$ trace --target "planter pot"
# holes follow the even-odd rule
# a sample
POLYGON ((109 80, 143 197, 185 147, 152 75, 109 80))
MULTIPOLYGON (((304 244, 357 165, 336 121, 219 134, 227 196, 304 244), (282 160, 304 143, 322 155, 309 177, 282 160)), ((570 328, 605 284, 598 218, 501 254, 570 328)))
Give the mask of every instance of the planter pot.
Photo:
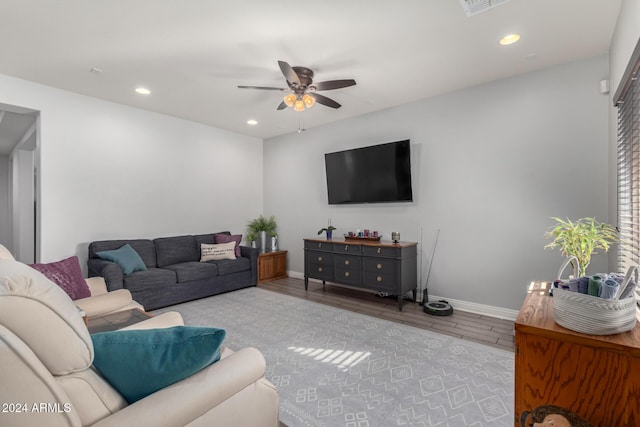
POLYGON ((266 244, 267 240, 266 231, 261 231, 259 232, 260 238, 260 251, 264 253, 265 251, 266 253, 266 244))
POLYGON ((326 233, 326 238, 327 240, 331 240, 332 238, 332 230, 327 230, 326 233))

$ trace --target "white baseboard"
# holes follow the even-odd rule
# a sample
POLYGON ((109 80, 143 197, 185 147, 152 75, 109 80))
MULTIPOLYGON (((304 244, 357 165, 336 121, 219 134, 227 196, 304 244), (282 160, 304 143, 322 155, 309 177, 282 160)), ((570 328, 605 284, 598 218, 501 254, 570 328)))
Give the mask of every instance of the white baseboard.
MULTIPOLYGON (((510 309, 494 306, 487 305, 466 301, 453 299, 445 297, 430 295, 428 300, 432 301, 445 300, 453 306, 454 310, 458 310, 478 314, 506 320, 515 321, 518 314, 517 310, 510 309)), ((288 271, 288 277, 304 280, 304 273, 292 271, 288 271)), ((310 279, 310 281, 321 283, 322 280, 310 279)), ((418 299, 422 298, 419 294, 418 299)))

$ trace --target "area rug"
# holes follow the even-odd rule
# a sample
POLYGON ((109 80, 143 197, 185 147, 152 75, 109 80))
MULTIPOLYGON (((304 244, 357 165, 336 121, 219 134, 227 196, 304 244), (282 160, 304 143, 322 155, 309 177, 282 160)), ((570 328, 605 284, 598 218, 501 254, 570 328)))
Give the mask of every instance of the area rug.
POLYGON ((266 377, 278 388, 280 399, 280 420, 289 427, 308 426, 378 427, 397 426, 493 426, 513 426, 514 355, 510 352, 412 327, 300 299, 254 287, 157 310, 153 313, 175 310, 181 313, 187 325, 217 326, 227 331, 225 345, 234 350, 249 346, 259 348, 267 362, 266 377))

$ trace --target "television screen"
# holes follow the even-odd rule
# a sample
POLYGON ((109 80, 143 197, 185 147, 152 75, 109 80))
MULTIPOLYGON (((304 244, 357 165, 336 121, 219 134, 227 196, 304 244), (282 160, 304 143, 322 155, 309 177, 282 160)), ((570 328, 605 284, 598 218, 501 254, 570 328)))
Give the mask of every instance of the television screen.
POLYGON ((325 159, 328 199, 328 204, 367 203, 396 202, 405 202, 412 201, 411 167, 410 156, 410 140, 395 142, 325 154, 325 159))

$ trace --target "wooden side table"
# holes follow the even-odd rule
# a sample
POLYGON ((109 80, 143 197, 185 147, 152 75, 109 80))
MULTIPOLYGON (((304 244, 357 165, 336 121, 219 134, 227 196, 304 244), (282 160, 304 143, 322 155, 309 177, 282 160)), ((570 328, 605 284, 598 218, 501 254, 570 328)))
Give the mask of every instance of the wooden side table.
POLYGON ((287 277, 287 251, 275 251, 271 252, 260 253, 258 257, 258 282, 260 283, 285 278, 287 277))
POLYGON ((572 410, 596 426, 640 426, 640 325, 636 324, 634 330, 619 334, 603 336, 589 335, 569 330, 556 324, 553 318, 553 298, 548 295, 549 282, 535 282, 530 285, 527 296, 515 322, 515 424, 519 425, 518 418, 522 412, 544 404, 554 404, 572 410))

